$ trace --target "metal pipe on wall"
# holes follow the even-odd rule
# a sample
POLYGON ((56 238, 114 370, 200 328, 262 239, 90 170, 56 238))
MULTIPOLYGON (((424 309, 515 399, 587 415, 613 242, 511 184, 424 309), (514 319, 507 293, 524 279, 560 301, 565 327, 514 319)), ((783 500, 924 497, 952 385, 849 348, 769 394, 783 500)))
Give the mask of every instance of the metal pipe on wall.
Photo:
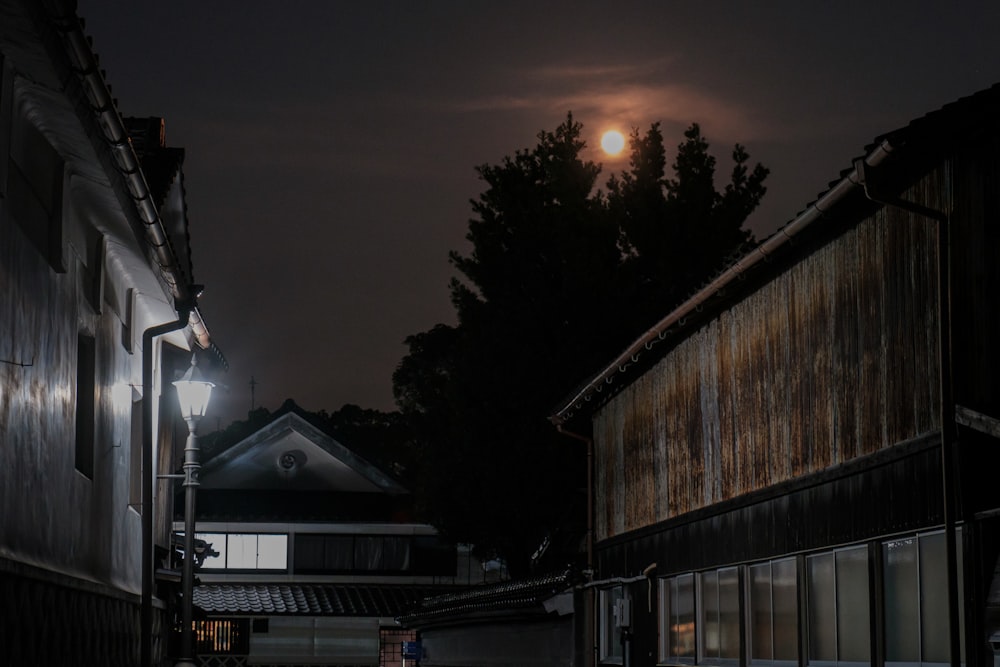
POLYGON ((186 327, 189 323, 190 308, 180 304, 177 309, 178 320, 150 327, 143 332, 142 359, 142 469, 141 509, 142 529, 141 564, 140 657, 140 667, 149 667, 152 663, 152 608, 154 567, 153 558, 153 514, 152 510, 153 482, 156 472, 153 468, 152 401, 153 370, 152 366, 154 338, 186 327))
POLYGON ((951 331, 951 268, 950 217, 947 213, 877 191, 878 183, 869 165, 859 159, 855 164, 855 174, 868 199, 881 205, 900 209, 931 220, 935 222, 937 246, 938 326, 939 343, 938 350, 939 373, 942 486, 943 518, 945 526, 950 660, 951 667, 960 667, 961 653, 960 612, 958 598, 958 575, 955 503, 955 444, 957 439, 956 406, 954 401, 951 331))

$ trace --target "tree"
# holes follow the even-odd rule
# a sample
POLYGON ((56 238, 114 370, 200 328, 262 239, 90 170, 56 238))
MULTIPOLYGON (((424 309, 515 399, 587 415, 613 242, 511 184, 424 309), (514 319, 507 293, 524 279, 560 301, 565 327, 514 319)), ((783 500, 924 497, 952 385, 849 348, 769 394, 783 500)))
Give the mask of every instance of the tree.
POLYGON ((721 193, 715 189, 715 161, 697 123, 692 124, 684 134, 685 140, 678 147, 673 167, 674 177, 668 180, 665 174, 666 158, 658 122, 642 137, 636 130, 631 137, 630 171, 609 179, 608 207, 620 222, 622 247, 625 254, 623 263, 637 327, 648 327, 665 313, 662 303, 678 304, 754 240, 752 234, 743 228, 744 221, 759 204, 766 191, 764 183, 769 171, 758 162, 748 175, 749 154, 738 143, 732 152, 733 166, 729 182, 721 193))
POLYGON ((683 292, 738 244, 749 239, 737 215, 753 210, 763 193, 764 168, 745 175, 746 152, 737 147, 733 180, 722 194, 714 190, 714 162, 696 124, 689 129, 674 164, 675 179, 665 178, 666 158, 658 123, 645 134, 632 133, 630 170, 609 180, 607 196, 595 188, 601 167, 583 158, 582 126, 570 116, 552 132, 539 132, 537 146, 476 170, 486 189, 472 204, 468 235, 470 254, 449 253, 457 274, 449 286, 459 322, 408 337, 409 354, 402 360, 393 378, 397 403, 415 432, 420 496, 429 519, 451 538, 476 544, 484 554, 501 554, 514 573, 526 571, 530 556, 543 539, 560 529, 582 530, 586 488, 585 455, 579 444, 558 434, 546 420, 552 408, 577 383, 634 338, 654 311, 662 316, 683 292))

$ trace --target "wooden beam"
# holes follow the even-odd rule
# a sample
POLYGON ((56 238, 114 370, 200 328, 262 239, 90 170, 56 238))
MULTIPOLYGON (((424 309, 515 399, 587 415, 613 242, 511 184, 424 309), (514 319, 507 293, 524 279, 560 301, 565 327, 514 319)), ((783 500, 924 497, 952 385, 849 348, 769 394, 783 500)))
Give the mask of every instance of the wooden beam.
POLYGON ((996 438, 1000 438, 1000 421, 996 418, 986 415, 960 405, 955 405, 955 418, 957 423, 989 435, 996 438))

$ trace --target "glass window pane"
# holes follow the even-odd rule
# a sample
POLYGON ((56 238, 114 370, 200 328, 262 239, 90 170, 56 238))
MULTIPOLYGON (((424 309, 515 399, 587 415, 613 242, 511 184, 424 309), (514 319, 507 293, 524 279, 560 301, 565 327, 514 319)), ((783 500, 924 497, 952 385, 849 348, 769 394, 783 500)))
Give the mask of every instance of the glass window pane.
POLYGON ((227 567, 230 569, 256 569, 257 545, 257 535, 253 534, 228 534, 227 559, 227 567))
POLYGON ((797 661, 799 654, 797 568, 796 559, 788 559, 771 562, 773 621, 773 647, 775 660, 797 661))
POLYGON ((924 662, 937 662, 946 663, 950 661, 949 632, 949 606, 947 580, 946 538, 944 532, 919 537, 920 618, 922 631, 922 658, 924 662))
POLYGON ((720 645, 719 606, 718 572, 703 572, 699 576, 701 587, 700 601, 701 605, 699 619, 702 630, 700 637, 700 657, 704 659, 715 659, 719 657, 720 645))
POLYGON ((962 527, 956 527, 956 547, 958 598, 959 618, 960 650, 960 663, 966 664, 965 643, 965 610, 964 587, 964 559, 963 536, 962 527))
POLYGON ((772 631, 771 568, 770 562, 749 567, 748 572, 748 602, 750 654, 751 660, 769 661, 773 659, 772 631))
POLYGON ((919 614, 917 556, 917 547, 916 538, 907 538, 883 543, 885 614, 885 630, 886 660, 890 662, 916 662, 920 661, 919 646, 919 614))
POLYGON ((294 544, 294 570, 305 572, 312 571, 321 571, 324 567, 324 555, 325 535, 296 534, 294 544))
POLYGON ((670 580, 661 577, 658 581, 658 616, 657 620, 658 636, 658 662, 664 662, 670 656, 669 650, 670 644, 669 639, 672 625, 671 621, 669 597, 671 589, 670 580))
POLYGON ((338 571, 349 570, 354 567, 354 538, 351 536, 329 535, 325 537, 324 552, 324 569, 330 571, 338 571))
POLYGON ((386 536, 383 541, 383 570, 401 571, 409 569, 409 558, 410 542, 409 538, 403 537, 392 537, 386 536))
POLYGON ((718 572, 719 616, 719 658, 738 660, 740 656, 739 596, 738 568, 726 568, 718 572))
POLYGON ((602 660, 609 659, 620 659, 622 654, 620 630, 617 625, 615 612, 618 602, 623 599, 623 589, 620 585, 613 588, 601 590, 601 635, 600 650, 602 660))
POLYGON ((355 544, 354 563, 355 569, 364 570, 382 570, 383 540, 382 536, 359 536, 355 538, 355 544))
POLYGON ((671 655, 676 658, 681 658, 692 661, 695 656, 695 590, 693 573, 679 576, 672 580, 671 613, 671 655))
POLYGON ((222 533, 195 533, 196 539, 201 539, 211 545, 211 549, 220 555, 216 557, 206 557, 203 562, 202 569, 225 569, 226 565, 226 534, 222 533))
POLYGON ((857 547, 836 552, 837 647, 840 661, 868 662, 870 658, 869 586, 867 547, 857 547))
POLYGON ((270 535, 264 534, 258 536, 258 550, 257 569, 278 569, 283 570, 287 568, 287 535, 270 535))
POLYGON ((809 660, 836 661, 837 657, 836 642, 836 598, 833 559, 833 553, 829 553, 807 557, 808 622, 809 660))

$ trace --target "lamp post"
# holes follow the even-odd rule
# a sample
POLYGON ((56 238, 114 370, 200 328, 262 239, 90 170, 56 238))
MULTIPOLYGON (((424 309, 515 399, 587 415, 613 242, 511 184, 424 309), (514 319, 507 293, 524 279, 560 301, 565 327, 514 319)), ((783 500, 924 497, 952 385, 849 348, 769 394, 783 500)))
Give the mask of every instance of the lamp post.
POLYGON ((181 656, 177 666, 195 667, 192 629, 193 613, 194 549, 195 514, 196 489, 199 484, 198 473, 200 467, 197 434, 198 421, 204 416, 214 384, 206 379, 197 366, 196 358, 192 356, 191 365, 183 376, 172 384, 176 387, 182 416, 187 424, 189 433, 185 444, 183 465, 185 494, 184 553, 182 577, 182 617, 181 656))

